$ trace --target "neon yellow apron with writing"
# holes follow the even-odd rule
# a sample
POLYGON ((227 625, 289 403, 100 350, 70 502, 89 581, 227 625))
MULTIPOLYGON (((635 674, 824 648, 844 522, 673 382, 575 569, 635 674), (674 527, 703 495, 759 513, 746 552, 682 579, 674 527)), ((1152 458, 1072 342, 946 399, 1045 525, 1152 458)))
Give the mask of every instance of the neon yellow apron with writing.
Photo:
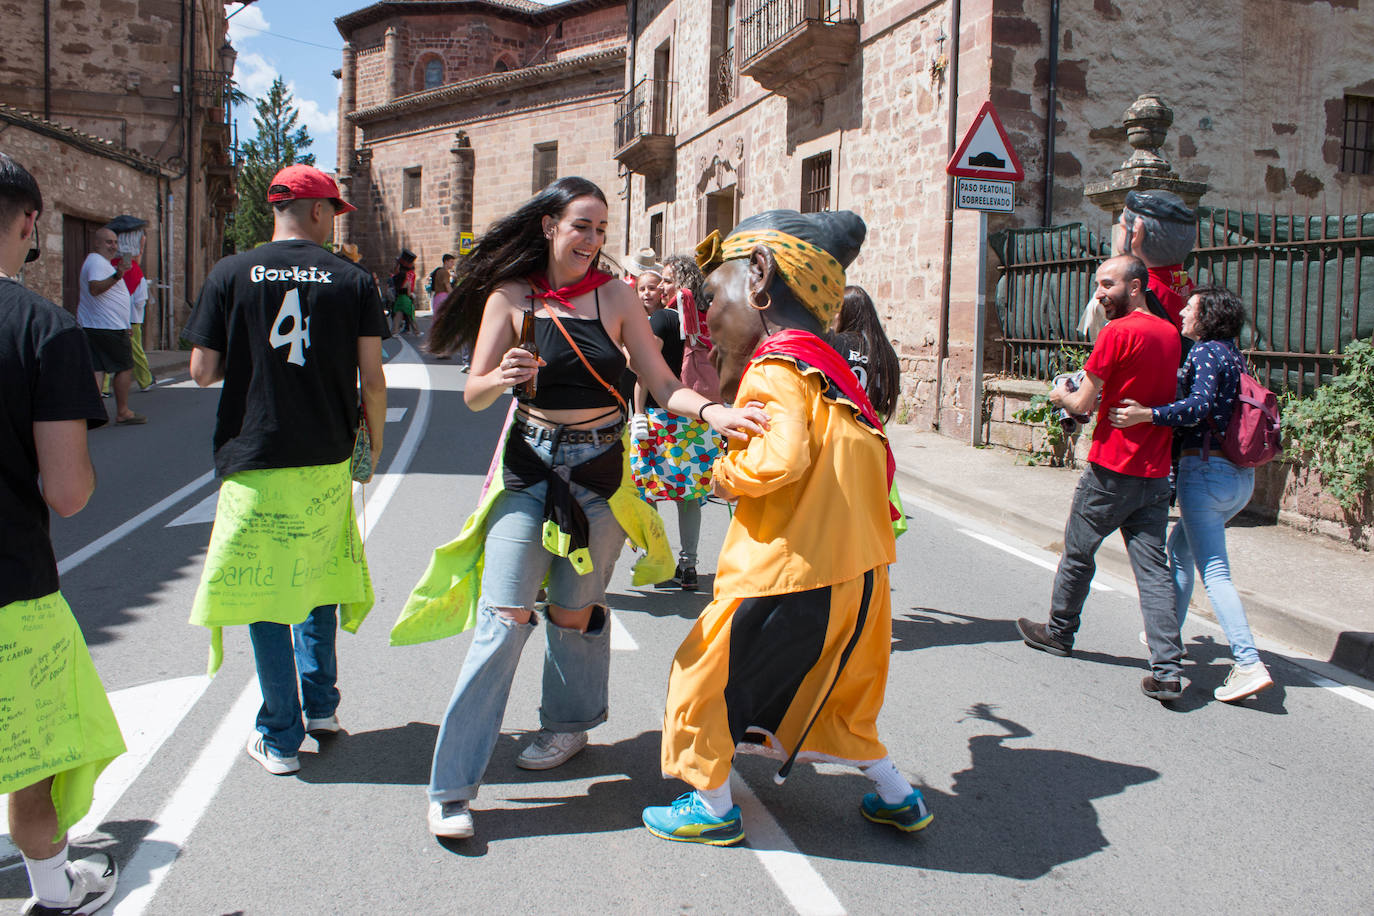
POLYGON ((53 776, 51 795, 58 821, 54 843, 90 810, 95 780, 112 759, 125 752, 125 744, 79 626, 60 591, 40 598, 11 603, 0 609, 0 795, 13 792, 53 776))
POLYGON ((222 627, 260 622, 300 624, 316 606, 338 604, 341 629, 354 634, 374 603, 374 594, 353 510, 349 460, 333 465, 243 471, 226 477, 221 484, 214 526, 203 572, 189 622, 211 628, 209 674, 217 672, 223 660, 222 627))
MULTIPOLYGON (((390 633, 391 646, 412 645, 460 634, 475 625, 483 569, 487 516, 503 488, 502 460, 507 432, 503 432, 489 471, 487 488, 475 512, 465 521, 458 538, 436 549, 424 574, 413 589, 390 633)), ((643 553, 633 565, 632 585, 639 586, 663 581, 673 575, 675 562, 658 512, 640 498, 631 476, 627 448, 620 486, 607 502, 630 542, 643 553)), ((587 550, 570 551, 570 538, 550 521, 544 524, 543 546, 553 554, 568 558, 580 574, 590 573, 593 567, 587 550)))

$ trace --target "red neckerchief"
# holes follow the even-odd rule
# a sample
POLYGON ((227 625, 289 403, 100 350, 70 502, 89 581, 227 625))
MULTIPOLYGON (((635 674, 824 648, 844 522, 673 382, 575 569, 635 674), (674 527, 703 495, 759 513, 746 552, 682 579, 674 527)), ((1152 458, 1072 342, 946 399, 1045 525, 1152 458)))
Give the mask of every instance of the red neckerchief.
MULTIPOLYGON (((801 330, 789 329, 772 334, 761 343, 751 356, 750 367, 763 356, 778 355, 793 358, 819 370, 857 407, 861 415, 879 432, 883 432, 883 425, 865 392, 847 361, 817 335, 801 330)), ((891 492, 895 474, 895 458, 884 434, 887 484, 891 492)), ((892 520, 899 518, 898 509, 888 501, 892 520)))
POLYGON ((553 290, 544 274, 533 274, 528 278, 534 291, 525 298, 535 300, 554 300, 570 311, 576 310, 570 301, 599 287, 612 279, 611 275, 592 268, 576 283, 553 290))

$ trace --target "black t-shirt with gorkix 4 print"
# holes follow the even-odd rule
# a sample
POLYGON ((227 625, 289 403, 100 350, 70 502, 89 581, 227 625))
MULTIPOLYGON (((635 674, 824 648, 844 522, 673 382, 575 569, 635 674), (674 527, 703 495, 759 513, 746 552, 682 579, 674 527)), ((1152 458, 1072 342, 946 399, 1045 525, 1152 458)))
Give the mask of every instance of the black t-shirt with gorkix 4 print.
POLYGON ((216 471, 221 476, 247 470, 337 464, 351 456, 359 418, 357 341, 361 337, 383 337, 387 327, 374 281, 363 269, 308 240, 282 240, 221 260, 208 277, 183 336, 190 343, 223 353, 224 381, 213 441, 216 471))

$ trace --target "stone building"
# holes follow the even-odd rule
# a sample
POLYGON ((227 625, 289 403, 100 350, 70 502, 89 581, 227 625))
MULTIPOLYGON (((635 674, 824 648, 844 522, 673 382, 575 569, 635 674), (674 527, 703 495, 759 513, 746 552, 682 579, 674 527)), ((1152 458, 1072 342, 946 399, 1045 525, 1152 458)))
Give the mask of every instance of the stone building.
POLYGON ((422 275, 438 265, 442 253, 460 251, 463 233, 478 232, 559 175, 581 175, 601 185, 613 207, 608 255, 623 247, 624 220, 617 218, 617 172, 608 125, 624 79, 626 12, 623 0, 572 0, 551 7, 528 0, 417 0, 371 4, 334 21, 345 41, 340 78, 338 176, 346 196, 359 210, 339 219, 336 237, 358 245, 366 265, 384 271, 402 246, 417 252, 422 275))
POLYGON ((36 175, 46 199, 41 225, 42 258, 26 270, 26 284, 73 311, 77 301, 76 279, 94 231, 116 215, 127 213, 148 221, 144 268, 152 286, 144 329, 146 347, 174 347, 202 281, 222 252, 223 223, 235 200, 228 87, 235 54, 227 42, 224 4, 216 0, 122 0, 90 4, 33 0, 0 0, 0 13, 6 24, 6 53, 0 55, 0 147, 36 175))
POLYGON ((648 244, 661 252, 686 252, 711 228, 729 229, 741 216, 773 207, 855 209, 869 222, 869 240, 849 276, 873 294, 904 363, 901 418, 961 436, 969 434, 977 252, 977 214, 953 209, 945 165, 984 100, 993 100, 1026 172, 1012 215, 991 215, 990 229, 1083 222, 1104 227, 1111 218, 1084 198, 1084 186, 1107 180, 1129 152, 1121 114, 1141 93, 1158 93, 1177 114, 1162 151, 1183 180, 1208 184, 1205 203, 1221 206, 1374 209, 1374 11, 1370 0, 1296 4, 1282 0, 1225 0, 1202 7, 1024 0, 630 0, 627 83, 613 119, 602 126, 615 134, 615 156, 631 173, 626 190, 627 250, 648 244))

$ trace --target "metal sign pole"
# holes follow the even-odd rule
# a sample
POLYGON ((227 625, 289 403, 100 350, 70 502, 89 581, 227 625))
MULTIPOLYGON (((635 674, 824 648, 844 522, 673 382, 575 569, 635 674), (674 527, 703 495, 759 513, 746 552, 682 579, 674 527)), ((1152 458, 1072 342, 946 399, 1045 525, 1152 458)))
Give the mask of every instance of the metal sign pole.
POLYGON ((987 212, 979 210, 977 287, 972 398, 971 446, 977 447, 983 445, 983 371, 986 310, 987 234, 987 212))

